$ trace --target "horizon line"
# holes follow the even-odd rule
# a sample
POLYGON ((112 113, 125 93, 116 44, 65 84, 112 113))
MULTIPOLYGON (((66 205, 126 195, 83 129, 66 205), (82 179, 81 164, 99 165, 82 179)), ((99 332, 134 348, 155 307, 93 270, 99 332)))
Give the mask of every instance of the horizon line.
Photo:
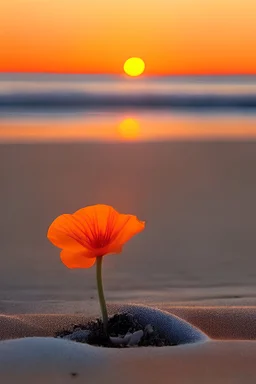
MULTIPOLYGON (((58 75, 63 76, 61 75, 78 76, 99 76, 116 77, 120 77, 131 78, 128 76, 123 73, 113 73, 81 72, 67 72, 45 71, 0 71, 0 75, 58 75)), ((247 77, 256 76, 256 72, 248 73, 228 73, 223 72, 219 73, 173 73, 155 74, 157 73, 151 74, 144 74, 135 78, 130 79, 132 80, 141 79, 145 77, 147 78, 156 77, 235 77, 240 76, 247 77)))

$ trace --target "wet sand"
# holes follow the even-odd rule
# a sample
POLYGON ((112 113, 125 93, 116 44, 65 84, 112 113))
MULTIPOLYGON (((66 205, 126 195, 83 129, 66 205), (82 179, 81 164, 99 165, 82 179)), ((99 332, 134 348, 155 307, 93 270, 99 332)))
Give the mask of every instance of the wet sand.
POLYGON ((146 230, 125 246, 124 252, 120 255, 106 257, 104 265, 104 281, 108 302, 123 301, 164 303, 209 304, 221 300, 221 304, 255 305, 256 259, 255 225, 256 209, 256 142, 166 142, 162 143, 108 143, 0 145, 1 215, 0 226, 1 240, 0 244, 1 274, 0 284, 1 296, 0 313, 73 313, 82 313, 87 306, 93 306, 96 301, 95 270, 69 270, 61 264, 58 250, 46 240, 47 225, 59 214, 72 212, 86 205, 101 203, 111 204, 121 212, 135 214, 147 222, 146 230))

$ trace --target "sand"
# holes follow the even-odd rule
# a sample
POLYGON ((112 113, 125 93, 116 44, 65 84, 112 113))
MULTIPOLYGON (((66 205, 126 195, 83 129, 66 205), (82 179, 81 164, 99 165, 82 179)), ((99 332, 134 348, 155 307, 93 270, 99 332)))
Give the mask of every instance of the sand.
POLYGON ((179 383, 248 383, 255 383, 256 377, 255 363, 256 343, 252 342, 212 342, 196 346, 185 346, 165 348, 149 348, 121 350, 101 350, 91 347, 61 340, 40 338, 14 340, 4 344, 0 343, 0 378, 2 383, 69 383, 73 382, 82 383, 139 383, 164 383, 168 382, 179 383))
POLYGON ((0 145, 1 217, 0 223, 1 239, 0 245, 1 269, 0 289, 1 293, 0 310, 0 348, 0 383, 67 383, 71 382, 114 383, 162 383, 255 383, 256 329, 255 259, 256 249, 255 235, 256 157, 256 143, 174 143, 103 144, 0 145), (170 311, 200 328, 214 340, 201 345, 183 346, 159 349, 131 349, 120 352, 93 348, 50 338, 56 330, 98 311, 94 269, 71 272, 60 263, 58 250, 48 242, 45 235, 49 224, 59 213, 72 212, 85 205, 99 203, 113 204, 119 211, 134 213, 147 221, 147 230, 128 244, 121 256, 111 256, 104 262, 104 282, 108 302, 142 302, 170 311))
MULTIPOLYGON (((256 307, 225 307, 217 306, 211 307, 207 306, 201 307, 190 306, 186 307, 179 307, 163 305, 158 304, 157 308, 164 310, 177 316, 187 321, 203 331, 211 338, 218 340, 256 340, 256 307)), ((87 314, 78 315, 70 314, 27 314, 5 315, 0 315, 0 339, 5 339, 35 336, 52 336, 58 331, 73 324, 82 322, 89 316, 99 316, 99 311, 94 311, 90 312, 88 308, 87 314)))
POLYGON ((83 344, 56 339, 50 337, 57 330, 64 326, 85 319, 78 315, 30 315, 4 316, 0 317, 1 338, 16 337, 23 337, 19 339, 0 341, 0 381, 4 383, 71 383, 76 378, 76 382, 101 383, 156 383, 165 383, 169 381, 176 383, 255 383, 256 379, 255 363, 256 359, 256 342, 249 339, 256 340, 255 327, 256 308, 223 308, 219 307, 197 308, 180 308, 173 308, 173 312, 177 312, 185 318, 194 318, 194 324, 200 325, 202 330, 211 329, 212 336, 220 339, 196 344, 181 345, 176 347, 148 348, 113 349, 94 347, 83 344))

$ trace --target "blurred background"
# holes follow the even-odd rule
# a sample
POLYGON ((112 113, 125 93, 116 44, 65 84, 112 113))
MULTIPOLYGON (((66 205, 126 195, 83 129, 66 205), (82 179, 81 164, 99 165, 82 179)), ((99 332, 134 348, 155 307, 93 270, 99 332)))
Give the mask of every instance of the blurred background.
POLYGON ((256 286, 255 272, 256 162, 256 52, 254 48, 256 3, 251 0, 245 0, 242 8, 240 1, 196 0, 136 2, 131 0, 127 6, 115 0, 87 2, 79 0, 64 0, 12 1, 2 0, 0 7, 0 191, 0 256, 1 260, 0 297, 0 311, 6 313, 47 311, 56 312, 80 312, 97 304, 95 270, 68 270, 60 261, 59 252, 46 238, 47 229, 54 218, 63 213, 71 213, 84 206, 100 203, 113 205, 120 212, 134 214, 147 222, 146 230, 128 243, 122 255, 105 257, 104 276, 107 301, 124 301, 177 304, 202 304, 216 303, 255 304, 256 286), (125 61, 132 57, 142 58, 144 66, 140 76, 134 77, 135 66, 125 73, 125 61))

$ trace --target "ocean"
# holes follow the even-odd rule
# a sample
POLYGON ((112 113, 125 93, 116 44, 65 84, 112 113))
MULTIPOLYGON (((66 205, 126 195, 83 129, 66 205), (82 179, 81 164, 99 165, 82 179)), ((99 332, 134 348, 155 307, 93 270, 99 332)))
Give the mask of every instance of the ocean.
POLYGON ((47 227, 58 214, 72 212, 86 205, 101 203, 113 205, 119 212, 135 214, 147 223, 146 230, 128 243, 121 255, 107 256, 104 261, 104 278, 107 300, 112 301, 183 303, 212 303, 216 300, 247 304, 256 303, 256 258, 255 228, 256 206, 256 76, 208 76, 161 77, 132 79, 121 76, 43 75, 0 74, 0 179, 1 186, 0 255, 1 260, 0 297, 0 308, 3 313, 22 311, 38 312, 38 306, 45 311, 82 311, 86 307, 82 303, 97 303, 95 270, 69 270, 61 264, 58 249, 52 246, 46 238, 47 227))

